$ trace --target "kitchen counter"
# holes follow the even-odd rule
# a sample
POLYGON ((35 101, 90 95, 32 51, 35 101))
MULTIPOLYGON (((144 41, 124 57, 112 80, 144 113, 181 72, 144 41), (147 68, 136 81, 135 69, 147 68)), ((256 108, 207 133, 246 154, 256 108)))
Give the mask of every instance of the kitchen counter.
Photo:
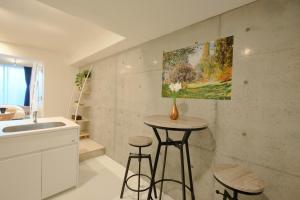
POLYGON ((0 181, 0 199, 11 200, 42 200, 61 192, 74 187, 78 186, 79 164, 79 135, 80 129, 79 125, 68 119, 61 117, 54 117, 50 118, 39 118, 35 124, 32 119, 4 121, 0 122, 0 176, 2 181, 0 181), (3 132, 4 129, 11 132, 3 132))

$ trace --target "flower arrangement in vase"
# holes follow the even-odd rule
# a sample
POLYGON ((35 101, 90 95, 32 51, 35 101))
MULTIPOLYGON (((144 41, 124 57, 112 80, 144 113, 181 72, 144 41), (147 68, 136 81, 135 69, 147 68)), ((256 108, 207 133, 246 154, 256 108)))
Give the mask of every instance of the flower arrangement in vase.
POLYGON ((169 115, 171 120, 177 120, 179 116, 178 109, 177 110, 176 100, 178 93, 182 88, 182 86, 180 82, 176 82, 178 83, 171 83, 169 86, 170 91, 171 89, 171 94, 173 101, 173 105, 171 111, 169 115))

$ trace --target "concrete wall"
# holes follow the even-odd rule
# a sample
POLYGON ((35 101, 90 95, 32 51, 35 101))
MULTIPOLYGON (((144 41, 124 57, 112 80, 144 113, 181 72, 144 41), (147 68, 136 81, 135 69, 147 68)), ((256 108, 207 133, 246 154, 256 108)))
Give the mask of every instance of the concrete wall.
MULTIPOLYGON (((92 64, 95 66, 91 83, 92 94, 84 100, 92 105, 89 116, 92 120, 89 127, 94 139, 105 146, 108 155, 125 166, 129 148, 127 142, 128 137, 134 135, 145 135, 155 137, 151 129, 143 124, 143 117, 152 114, 168 114, 171 107, 171 99, 161 97, 162 52, 188 46, 197 41, 208 41, 225 36, 234 35, 233 91, 231 101, 200 100, 194 99, 178 99, 180 114, 202 117, 209 122, 209 129, 193 135, 191 139, 191 158, 193 165, 193 173, 197 200, 203 200, 222 199, 214 194, 215 188, 221 188, 212 178, 211 168, 217 163, 224 162, 239 163, 250 168, 266 181, 266 189, 262 196, 248 198, 242 195, 241 199, 286 200, 300 200, 300 108, 299 104, 300 96, 300 0, 260 0, 256 2, 196 24, 92 64), (251 49, 245 56, 245 48, 251 49)), ((178 151, 175 149, 170 152, 167 168, 167 177, 179 177, 180 172, 178 151)), ((166 191, 176 199, 181 199, 180 188, 174 184, 167 184, 166 191)), ((155 143, 150 151, 155 153, 155 143)))
POLYGON ((68 110, 68 107, 72 93, 74 79, 75 69, 68 66, 65 57, 59 54, 44 50, 29 47, 6 43, 0 42, 0 54, 12 56, 30 60, 42 62, 45 68, 44 85, 44 116, 48 117, 53 116, 65 116, 68 110))

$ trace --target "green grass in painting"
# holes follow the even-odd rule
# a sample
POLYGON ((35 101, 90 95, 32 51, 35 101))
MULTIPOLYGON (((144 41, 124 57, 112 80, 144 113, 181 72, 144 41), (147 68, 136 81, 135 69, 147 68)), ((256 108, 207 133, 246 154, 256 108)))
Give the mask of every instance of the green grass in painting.
MULTIPOLYGON (((231 81, 227 81, 227 82, 220 83, 216 82, 216 83, 196 84, 197 83, 190 84, 185 88, 180 90, 177 97, 180 98, 189 98, 208 99, 229 100, 231 99, 231 81)), ((168 84, 163 84, 162 89, 162 96, 165 97, 169 97, 171 96, 171 92, 168 84)))

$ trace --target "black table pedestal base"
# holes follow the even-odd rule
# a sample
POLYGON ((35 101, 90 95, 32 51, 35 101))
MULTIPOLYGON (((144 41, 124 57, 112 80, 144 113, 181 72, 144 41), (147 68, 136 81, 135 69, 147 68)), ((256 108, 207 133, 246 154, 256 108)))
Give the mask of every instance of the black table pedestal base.
MULTIPOLYGON (((163 185, 165 181, 170 181, 178 183, 182 185, 182 200, 186 200, 186 189, 190 190, 191 194, 191 200, 195 200, 195 197, 192 177, 192 173, 190 157, 188 140, 191 134, 192 130, 184 130, 184 134, 181 140, 172 140, 169 136, 168 130, 181 131, 182 131, 182 129, 178 130, 176 129, 164 128, 159 127, 151 126, 152 127, 156 137, 158 141, 158 145, 153 169, 153 174, 150 185, 156 185, 157 183, 161 183, 160 188, 159 200, 161 200, 162 193, 163 189, 163 185), (174 146, 178 148, 180 152, 181 177, 181 181, 170 179, 166 179, 164 178, 165 174, 167 154, 168 150, 168 146, 174 146), (164 158, 163 163, 163 167, 162 176, 160 180, 155 181, 155 176, 157 169, 158 162, 161 149, 162 146, 165 146, 164 158), (185 180, 185 157, 186 155, 187 164, 186 168, 187 166, 189 181, 189 186, 186 185, 185 180), (162 141, 160 136, 157 130, 158 128, 160 129, 164 129, 166 132, 166 137, 165 141, 162 141), (185 154, 184 152, 185 149, 185 154)), ((151 199, 152 186, 151 188, 150 186, 148 195, 147 200, 151 199)))

